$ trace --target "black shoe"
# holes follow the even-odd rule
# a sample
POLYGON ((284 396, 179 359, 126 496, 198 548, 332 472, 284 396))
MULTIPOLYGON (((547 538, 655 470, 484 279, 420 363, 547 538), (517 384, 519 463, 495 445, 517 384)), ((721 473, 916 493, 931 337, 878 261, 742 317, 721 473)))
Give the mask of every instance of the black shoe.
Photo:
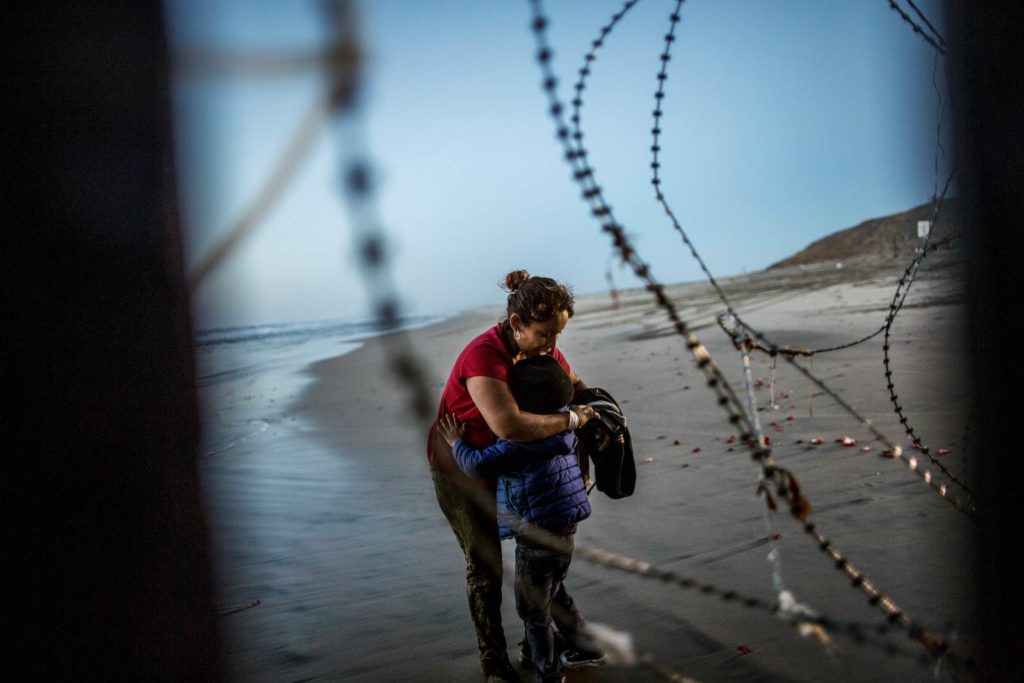
POLYGON ((574 650, 570 649, 562 653, 559 658, 562 666, 565 670, 577 670, 598 667, 604 665, 607 659, 606 655, 601 652, 581 650, 574 650))

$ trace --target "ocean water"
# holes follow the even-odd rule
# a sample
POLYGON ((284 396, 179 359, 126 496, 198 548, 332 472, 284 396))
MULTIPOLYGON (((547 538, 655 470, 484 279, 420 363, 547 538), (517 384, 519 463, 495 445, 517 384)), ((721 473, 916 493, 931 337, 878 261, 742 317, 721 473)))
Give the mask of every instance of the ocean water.
POLYGON ((384 327, 375 321, 345 321, 333 320, 271 324, 200 331, 194 335, 198 393, 203 419, 202 454, 207 456, 260 447, 272 433, 265 434, 272 423, 283 428, 302 427, 304 408, 301 404, 303 390, 315 377, 309 370, 314 363, 350 353, 385 332, 415 329, 443 320, 445 316, 418 316, 402 319, 397 326, 384 327))
POLYGON ((242 342, 301 343, 317 339, 354 340, 375 336, 387 331, 414 329, 442 320, 444 316, 433 315, 431 316, 412 316, 401 319, 396 326, 386 327, 376 320, 353 321, 339 320, 326 320, 276 323, 237 327, 221 328, 199 331, 193 335, 197 347, 242 342))

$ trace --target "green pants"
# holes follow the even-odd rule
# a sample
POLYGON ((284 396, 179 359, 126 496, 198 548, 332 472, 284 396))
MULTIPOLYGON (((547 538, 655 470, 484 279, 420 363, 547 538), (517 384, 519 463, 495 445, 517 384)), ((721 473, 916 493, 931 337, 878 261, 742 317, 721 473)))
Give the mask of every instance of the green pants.
POLYGON ((503 663, 507 666, 506 642, 501 619, 502 579, 502 564, 496 517, 495 493, 476 481, 452 473, 446 474, 435 471, 433 477, 437 500, 450 525, 465 556, 467 593, 470 612, 475 627, 483 672, 488 675, 498 670, 503 663))

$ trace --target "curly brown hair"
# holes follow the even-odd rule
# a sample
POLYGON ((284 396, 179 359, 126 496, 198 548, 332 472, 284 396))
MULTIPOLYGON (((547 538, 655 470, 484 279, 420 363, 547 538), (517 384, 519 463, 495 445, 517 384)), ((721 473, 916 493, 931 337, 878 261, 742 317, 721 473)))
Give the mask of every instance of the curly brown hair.
POLYGON ((508 320, 514 313, 526 324, 550 320, 553 316, 562 311, 567 311, 570 318, 574 313, 574 298, 571 288, 546 277, 530 276, 526 270, 517 270, 509 273, 505 278, 503 288, 508 292, 506 317, 503 322, 508 326, 508 320))

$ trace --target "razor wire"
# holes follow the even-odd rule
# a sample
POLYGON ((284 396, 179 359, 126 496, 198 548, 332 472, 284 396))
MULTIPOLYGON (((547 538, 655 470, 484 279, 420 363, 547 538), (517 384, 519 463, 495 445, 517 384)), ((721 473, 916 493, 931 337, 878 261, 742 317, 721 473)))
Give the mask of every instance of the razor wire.
MULTIPOLYGON (((375 211, 372 170, 365 158, 353 155, 344 162, 344 186, 351 205, 353 223, 357 225, 357 246, 366 278, 383 287, 374 291, 373 306, 379 320, 385 329, 393 329, 398 319, 398 299, 388 276, 389 264, 383 237, 375 211)), ((331 77, 331 95, 326 109, 319 109, 319 115, 327 114, 336 120, 351 113, 351 97, 354 89, 353 72, 358 64, 358 44, 351 29, 349 4, 343 0, 334 0, 324 4, 328 14, 338 30, 337 54, 346 57, 328 64, 326 68, 331 77)), ((419 361, 415 358, 410 346, 399 343, 393 350, 392 363, 405 384, 413 388, 414 413, 422 420, 428 420, 431 412, 429 392, 419 361)), ((714 365, 706 349, 690 334, 687 338, 688 347, 707 376, 708 384, 719 393, 718 402, 723 406, 739 403, 724 378, 714 365)), ((615 245, 638 274, 648 274, 648 269, 632 248, 624 234, 610 228, 615 225, 608 206, 607 217, 611 222, 606 231, 612 234, 615 245)), ((651 276, 649 285, 659 302, 671 303, 651 276)), ((686 333, 685 323, 670 309, 670 318, 679 332, 686 333)), ((293 170, 274 173, 278 184, 294 172, 295 161, 289 164, 293 170)), ((730 591, 722 591, 723 600, 733 601, 737 595, 730 591)), ((689 680, 670 672, 662 676, 668 680, 689 680)), ((911 635, 919 640, 928 633, 912 628, 911 635)), ((785 499, 788 489, 784 478, 779 490, 785 499)), ((581 555, 586 558, 591 550, 577 547, 581 555)), ((254 224, 258 222, 258 212, 247 212, 257 214, 246 223, 254 224)), ((592 176, 592 171, 576 177, 578 181, 592 176)), ((215 269, 220 260, 205 269, 204 274, 215 269)), ((236 247, 237 242, 222 250, 226 254, 236 247)), ((730 415, 730 422, 737 424, 743 420, 730 415)), ((878 597, 876 602, 892 605, 883 597, 878 597)), ((645 667, 657 673, 659 668, 657 664, 645 667)), ((534 27, 538 34, 542 31, 534 21, 534 27)), ((534 7, 539 10, 539 3, 533 0, 534 7)), ((557 117, 559 113, 552 108, 552 115, 557 117)), ((571 162, 574 158, 567 152, 567 157, 571 162)), ((595 215, 600 218, 601 214, 595 208, 595 215)), ((701 592, 713 593, 701 587, 701 592)), ((202 277, 192 280, 198 284, 202 277)), ((630 7, 639 0, 631 0, 630 7)), ((549 90, 553 96, 554 85, 549 90)))
POLYGON ((934 38, 918 24, 893 0, 888 0, 889 7, 895 12, 911 27, 915 34, 919 35, 923 39, 938 52, 946 56, 945 42, 927 19, 920 11, 912 1, 909 3, 913 9, 935 33, 934 38))
MULTIPOLYGON (((667 66, 671 58, 671 47, 675 40, 675 32, 680 19, 681 0, 676 0, 675 9, 669 18, 670 24, 663 51, 660 56, 661 67, 657 77, 658 89, 655 95, 654 124, 651 132, 653 136, 651 170, 657 199, 664 209, 727 308, 727 314, 761 342, 767 345, 770 355, 774 358, 781 352, 786 360, 792 364, 885 444, 898 458, 902 458, 902 450, 809 371, 795 363, 792 347, 780 347, 767 339, 765 335, 745 322, 733 308, 674 214, 661 188, 658 155, 660 151, 659 138, 661 132, 662 104, 665 96, 664 85, 668 77, 667 66)), ((806 355, 844 348, 866 341, 884 331, 887 336, 893 320, 902 308, 924 255, 931 235, 930 230, 924 244, 901 279, 888 314, 881 328, 857 341, 827 349, 801 353, 806 355)), ((949 495, 946 485, 934 483, 931 471, 921 469, 915 457, 904 460, 911 470, 959 511, 972 517, 968 505, 949 495)), ((934 197, 932 223, 936 222, 953 177, 951 170, 940 196, 934 197)), ((929 453, 925 452, 934 464, 953 482, 963 488, 963 483, 929 453)), ((937 139, 941 141, 942 107, 940 98, 937 139)), ((605 38, 610 28, 606 27, 596 44, 605 38)), ((901 423, 907 426, 906 418, 900 413, 901 423)), ((935 165, 936 174, 938 170, 938 150, 935 165)), ((581 76, 587 75, 588 69, 582 69, 581 76)), ((582 89, 577 86, 577 100, 582 89)), ((615 16, 618 21, 624 11, 615 16)), ((933 85, 935 75, 933 66, 933 85)))
MULTIPOLYGON (((837 620, 818 612, 794 610, 778 602, 770 603, 760 598, 744 595, 736 591, 722 588, 656 565, 650 562, 596 548, 576 545, 574 557, 603 568, 654 580, 731 604, 761 612, 780 618, 803 636, 819 636, 814 627, 820 627, 827 634, 838 634, 851 639, 856 643, 876 647, 893 656, 901 654, 915 658, 919 664, 931 666, 934 662, 934 656, 930 651, 917 657, 894 648, 891 642, 873 639, 872 635, 885 638, 900 626, 892 618, 877 624, 869 625, 851 621, 837 620)), ((946 649, 941 656, 942 660, 954 666, 969 669, 975 665, 973 659, 960 656, 951 649, 946 649)), ((942 648, 943 640, 928 641, 935 647, 942 648)))
MULTIPOLYGON (((670 59, 670 50, 676 27, 680 19, 679 10, 683 0, 677 0, 674 13, 670 16, 670 29, 665 38, 665 48, 660 58, 662 66, 658 76, 659 88, 656 94, 655 125, 651 132, 655 137, 655 143, 652 147, 655 157, 652 166, 654 177, 652 181, 656 188, 659 200, 673 219, 676 229, 681 233, 712 283, 730 309, 728 301, 685 233, 674 217, 659 186, 657 155, 659 148, 657 137, 660 133, 661 104, 664 97, 664 83, 667 79, 667 65, 670 59)), ((894 444, 834 392, 801 368, 812 380, 887 445, 897 459, 902 459, 911 471, 960 511, 971 516, 966 506, 957 499, 949 495, 945 485, 933 481, 931 472, 921 469, 920 464, 915 457, 904 458, 902 448, 894 444)), ((576 130, 572 137, 577 143, 574 155, 566 155, 570 159, 586 159, 586 154, 581 145, 583 135, 580 129, 579 109, 582 105, 581 96, 597 48, 601 47, 614 26, 635 3, 627 3, 601 31, 600 36, 592 43, 593 48, 586 56, 584 66, 580 71, 581 80, 577 82, 572 121, 576 130)), ((903 305, 920 261, 927 249, 922 249, 902 279, 885 325, 866 338, 871 338, 886 329, 903 305)), ((933 216, 935 222, 952 177, 951 173, 935 206, 933 216)), ((791 362, 793 353, 790 347, 771 346, 772 357, 781 351, 791 362)), ((962 486, 962 482, 954 476, 940 463, 932 458, 933 462, 954 482, 962 486)), ((764 341, 764 335, 748 327, 733 310, 731 315, 764 341)), ((600 190, 592 188, 590 197, 601 197, 600 190)), ((593 179, 592 168, 584 178, 593 179)), ((941 116, 938 123, 941 137, 941 116)))
POLYGON ((353 43, 335 39, 323 51, 307 54, 284 54, 266 55, 258 53, 243 54, 213 50, 193 50, 176 56, 173 67, 182 75, 266 77, 290 76, 315 68, 332 75, 334 94, 317 101, 310 107, 288 145, 253 201, 214 244, 202 253, 188 273, 189 289, 195 292, 222 263, 255 230, 284 193, 302 163, 309 155, 323 126, 339 103, 335 101, 338 96, 347 97, 344 92, 352 86, 360 57, 353 43))
MULTIPOLYGON (((674 11, 670 17, 670 28, 665 37, 665 46, 660 58, 662 67, 657 76, 658 89, 655 95, 654 126, 651 132, 654 138, 651 150, 653 154, 651 165, 654 185, 657 198, 679 232, 734 318, 756 334, 761 341, 766 341, 764 335, 746 325, 735 312, 679 223, 668 204, 660 186, 658 154, 660 150, 659 137, 661 129, 662 103, 664 99, 664 84, 667 79, 667 65, 671 57, 670 50, 675 38, 675 30, 680 18, 679 11, 683 0, 677 0, 674 11)), ((821 548, 831 554, 836 562, 836 567, 846 572, 854 582, 854 586, 861 586, 869 595, 870 603, 879 605, 889 613, 890 617, 900 622, 913 634, 921 628, 911 620, 904 620, 905 615, 885 597, 875 593, 874 586, 839 553, 829 541, 808 522, 804 529, 815 538, 821 548)), ((904 459, 902 449, 890 442, 866 420, 820 382, 815 382, 822 388, 879 437, 888 445, 897 458, 902 458, 910 470, 917 474, 921 479, 953 504, 955 508, 970 515, 962 503, 948 495, 944 484, 936 485, 929 471, 921 469, 918 460, 912 456, 904 459)), ((920 250, 901 280, 884 325, 863 340, 870 339, 885 329, 887 335, 893 320, 904 304, 914 277, 927 249, 927 239, 925 247, 920 250)), ((951 171, 940 196, 934 200, 932 224, 936 222, 943 201, 953 176, 951 171)), ((938 155, 941 148, 942 104, 940 95, 937 129, 937 146, 935 165, 936 183, 938 170, 938 155)), ((954 482, 965 488, 964 484, 931 455, 927 453, 939 469, 954 482)), ((929 653, 935 655, 934 642, 921 639, 929 653)), ((781 347, 772 345, 773 361, 781 347)), ((749 359, 744 353, 745 368, 749 376, 749 359)), ((937 89, 935 81, 935 66, 933 66, 933 86, 937 89)), ((757 417, 755 412, 753 422, 757 432, 757 417)), ((588 70, 581 70, 581 76, 588 76, 588 70)), ((738 336, 736 346, 743 352, 738 336)), ((788 361, 793 362, 792 354, 786 354, 788 361)), ((603 29, 601 39, 605 38, 608 31, 603 29)), ((582 88, 577 85, 577 99, 582 88)), ((616 21, 621 17, 621 13, 615 17, 616 21)), ((573 123, 580 125, 577 118, 573 123)))
MULTIPOLYGON (((708 385, 718 396, 717 402, 728 413, 730 422, 741 427, 741 439, 751 447, 754 459, 762 465, 766 479, 772 483, 780 497, 789 502, 791 515, 804 522, 805 531, 815 537, 819 544, 834 550, 830 541, 816 530, 816 526, 809 521, 810 505, 801 493, 797 480, 790 472, 771 463, 769 449, 751 439, 751 427, 734 392, 704 346, 699 342, 679 315, 674 304, 631 244, 622 226, 618 224, 595 179, 593 169, 573 146, 569 129, 564 120, 564 108, 557 94, 557 79, 551 65, 553 54, 547 40, 546 30, 549 24, 539 0, 530 0, 532 11, 531 25, 537 44, 536 58, 542 73, 542 87, 548 99, 548 111, 556 126, 556 136, 565 150, 565 157, 573 171, 573 175, 602 230, 610 235, 624 262, 630 265, 637 277, 644 281, 658 303, 666 312, 675 331, 683 337, 699 368, 704 372, 708 385)), ((949 648, 945 641, 928 633, 888 597, 883 595, 859 572, 853 570, 858 578, 853 585, 869 595, 869 603, 885 611, 892 621, 900 625, 934 657, 948 656, 949 648)), ((849 574, 852 566, 844 558, 842 564, 836 559, 836 568, 849 574)), ((812 376, 819 385, 857 415, 842 399, 812 376)), ((678 13, 673 13, 672 20, 678 22, 678 13)), ((911 470, 917 470, 916 460, 911 470)))
MULTIPOLYGON (((356 234, 357 248, 361 256, 364 275, 369 282, 378 319, 386 329, 394 327, 398 319, 398 297, 390 282, 390 270, 383 242, 383 235, 376 212, 371 171, 364 155, 350 155, 349 150, 358 147, 365 138, 339 126, 350 135, 339 136, 339 148, 343 161, 344 186, 356 234)), ((404 384, 411 390, 414 413, 422 424, 428 422, 432 416, 432 396, 421 364, 406 341, 405 335, 397 334, 386 338, 391 348, 390 364, 404 384)), ((341 35, 352 41, 355 35, 351 30, 350 8, 345 0, 331 0, 325 3, 325 10, 341 35)), ((657 663, 651 655, 637 660, 637 666, 649 669, 667 680, 693 683, 693 679, 681 675, 657 663)), ((473 502, 483 510, 493 507, 495 500, 484 500, 483 490, 472 489, 479 498, 473 502)), ((345 106, 336 109, 336 114, 352 116, 345 106)), ((349 100, 341 100, 338 104, 346 104, 349 100)))
MULTIPOLYGON (((424 427, 433 418, 434 400, 423 363, 415 353, 408 334, 399 330, 400 318, 399 296, 391 276, 390 260, 375 195, 375 181, 368 151, 361 149, 367 139, 354 105, 359 91, 358 78, 348 78, 343 71, 328 69, 328 81, 330 108, 334 121, 343 190, 348 200, 341 203, 348 209, 353 229, 353 240, 366 283, 372 309, 381 328, 387 333, 382 340, 389 353, 389 366, 400 381, 410 389, 411 412, 424 427)), ((335 35, 336 45, 348 45, 348 49, 338 48, 338 54, 360 53, 351 6, 349 0, 323 0, 323 12, 335 35)), ((360 65, 358 56, 353 62, 360 65)))
MULTIPOLYGON (((669 204, 661 186, 659 153, 662 148, 660 144, 662 107, 665 96, 664 88, 672 44, 675 40, 675 31, 680 18, 679 11, 683 0, 677 0, 675 10, 671 16, 669 30, 665 37, 665 46, 660 58, 662 67, 657 75, 658 87, 655 95, 654 126, 651 131, 653 139, 651 148, 652 158, 650 166, 652 170, 651 182, 655 189, 656 198, 682 239, 729 313, 742 322, 725 293, 709 269, 669 204)), ((939 113, 937 119, 934 197, 938 196, 938 177, 939 151, 945 152, 941 143, 943 100, 936 80, 938 50, 933 67, 932 82, 938 96, 939 113)), ((804 352, 800 355, 812 355, 844 349, 863 343, 882 333, 902 305, 902 299, 899 307, 888 316, 879 328, 859 339, 839 345, 804 352)), ((939 213, 937 208, 931 220, 933 225, 937 223, 939 213)), ((949 185, 948 179, 941 197, 944 198, 949 185)), ((589 71, 585 69, 580 72, 585 77, 589 71)), ((581 91, 583 87, 577 86, 577 92, 581 91)), ((607 34, 603 29, 602 38, 607 34)), ((942 198, 937 205, 941 207, 942 198)))
MULTIPOLYGON (((916 657, 895 647, 893 643, 872 638, 889 636, 899 625, 894 618, 875 624, 838 620, 799 604, 789 595, 780 594, 778 602, 770 602, 669 570, 661 568, 649 562, 598 548, 576 544, 574 550, 573 558, 604 568, 657 580, 700 595, 778 618, 806 638, 813 637, 824 643, 832 633, 848 637, 856 643, 881 649, 886 654, 892 656, 902 655, 916 659, 918 664, 929 666, 935 662, 926 655, 916 657)), ((559 548, 565 542, 557 535, 522 521, 523 527, 533 541, 550 548, 559 548)), ((944 641, 933 637, 929 643, 940 652, 945 662, 957 667, 972 667, 974 660, 960 657, 950 649, 944 649, 944 641)), ((479 507, 495 506, 490 495, 482 490, 474 490, 469 493, 479 507)), ((643 666, 643 662, 656 663, 654 655, 649 653, 639 658, 632 655, 625 657, 629 666, 643 666)), ((598 644, 614 649, 616 644, 606 637, 598 640, 598 644)), ((876 591, 877 601, 889 600, 876 591)), ((670 671, 659 665, 662 671, 670 671)))
POLYGON ((321 7, 333 34, 326 50, 306 55, 242 55, 227 52, 199 51, 180 56, 175 62, 176 68, 187 74, 261 76, 288 76, 318 66, 327 77, 327 94, 310 108, 254 201, 215 244, 202 254, 189 273, 190 289, 194 292, 257 227, 280 198, 311 150, 324 124, 333 122, 337 130, 339 156, 342 160, 342 184, 347 201, 342 203, 349 211, 354 229, 353 241, 368 288, 371 308, 391 355, 390 365, 400 380, 413 387, 412 412, 420 421, 428 421, 432 415, 432 398, 422 363, 415 355, 404 333, 397 331, 400 323, 399 299, 390 275, 389 256, 375 201, 373 172, 366 154, 351 152, 359 149, 366 137, 358 128, 356 111, 362 53, 349 0, 322 0, 321 7))
MULTIPOLYGON (((277 163, 253 202, 228 229, 225 234, 203 253, 188 273, 189 289, 195 293, 204 282, 247 237, 252 234, 279 199, 294 177, 299 167, 312 150, 315 142, 330 114, 330 110, 337 105, 325 100, 318 101, 310 108, 281 158, 277 163)), ((340 74, 355 67, 351 64, 341 63, 329 67, 340 74)))

